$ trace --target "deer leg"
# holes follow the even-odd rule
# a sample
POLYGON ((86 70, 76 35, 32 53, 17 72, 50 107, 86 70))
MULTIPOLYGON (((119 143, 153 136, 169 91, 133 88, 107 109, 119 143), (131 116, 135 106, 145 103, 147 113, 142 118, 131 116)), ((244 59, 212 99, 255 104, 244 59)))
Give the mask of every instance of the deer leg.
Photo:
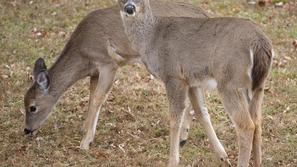
MULTIPOLYGON (((89 103, 89 108, 88 106, 89 110, 91 107, 91 102, 94 96, 95 90, 97 86, 99 78, 99 73, 96 74, 90 77, 90 84, 89 91, 90 89, 89 103)), ((88 121, 84 121, 81 131, 82 134, 85 134, 87 131, 87 127, 86 129, 87 124, 85 123, 88 121)), ((87 112, 85 115, 85 118, 87 118, 87 112)))
POLYGON ((228 156, 224 148, 218 138, 215 132, 211 122, 210 117, 208 113, 208 109, 205 106, 203 94, 203 92, 201 89, 195 88, 190 88, 189 92, 189 96, 193 106, 195 113, 197 116, 198 121, 200 122, 208 137, 214 149, 216 154, 221 162, 222 165, 227 166, 231 166, 231 165, 228 159, 228 156))
POLYGON ((90 100, 89 110, 87 118, 84 124, 86 132, 81 143, 80 148, 83 149, 89 149, 89 145, 93 140, 95 135, 96 127, 99 115, 100 109, 106 98, 109 91, 112 86, 114 79, 116 71, 116 69, 111 66, 105 66, 101 68, 100 67, 99 72, 100 72, 97 85, 90 100))
POLYGON ((191 104, 187 100, 186 107, 184 115, 184 118, 182 122, 182 124, 180 136, 180 146, 183 147, 186 143, 188 139, 190 127, 192 122, 193 122, 193 113, 191 104))
POLYGON ((252 148, 253 136, 254 136, 255 126, 252 120, 251 116, 249 112, 247 99, 245 95, 244 91, 240 90, 220 89, 219 91, 222 98, 225 109, 235 126, 236 132, 237 132, 239 148, 238 163, 237 167, 248 167, 252 148))
POLYGON ((262 156, 262 152, 261 148, 262 142, 262 127, 261 129, 262 116, 261 107, 263 99, 264 93, 264 89, 262 88, 258 88, 253 92, 253 96, 250 103, 250 108, 249 108, 251 115, 253 121, 255 125, 255 129, 253 143, 253 151, 254 165, 255 167, 259 167, 261 166, 262 156))
POLYGON ((188 90, 187 86, 186 86, 178 80, 170 80, 165 83, 169 103, 170 119, 170 154, 168 167, 177 167, 179 163, 179 146, 180 138, 179 140, 180 135, 181 127, 184 114, 185 106, 186 95, 188 90))

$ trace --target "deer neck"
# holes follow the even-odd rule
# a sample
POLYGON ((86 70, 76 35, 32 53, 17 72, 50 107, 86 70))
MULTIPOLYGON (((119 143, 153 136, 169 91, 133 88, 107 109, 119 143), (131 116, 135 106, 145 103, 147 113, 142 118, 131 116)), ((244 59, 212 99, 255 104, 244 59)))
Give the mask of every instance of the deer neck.
POLYGON ((138 51, 141 55, 145 55, 147 44, 152 40, 156 23, 157 23, 157 19, 153 14, 151 8, 149 4, 148 3, 145 7, 144 11, 145 11, 142 16, 137 16, 134 18, 128 18, 122 15, 123 22, 125 30, 125 32, 128 38, 132 45, 133 49, 138 51))
POLYGON ((73 54, 70 52, 64 50, 52 67, 50 68, 48 72, 50 80, 50 82, 49 95, 53 97, 54 102, 57 102, 61 95, 78 80, 88 75, 86 70, 84 68, 88 67, 87 65, 83 65, 83 60, 80 59, 75 53, 73 54), (71 54, 73 55, 68 55, 71 54))

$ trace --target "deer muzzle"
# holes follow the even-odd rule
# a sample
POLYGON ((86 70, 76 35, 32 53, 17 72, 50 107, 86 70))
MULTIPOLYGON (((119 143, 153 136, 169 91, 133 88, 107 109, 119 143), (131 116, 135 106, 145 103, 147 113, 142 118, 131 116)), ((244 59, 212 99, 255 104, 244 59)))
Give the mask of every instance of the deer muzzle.
POLYGON ((125 4, 124 10, 127 14, 132 15, 135 13, 136 9, 136 7, 132 4, 127 4, 126 6, 125 4))

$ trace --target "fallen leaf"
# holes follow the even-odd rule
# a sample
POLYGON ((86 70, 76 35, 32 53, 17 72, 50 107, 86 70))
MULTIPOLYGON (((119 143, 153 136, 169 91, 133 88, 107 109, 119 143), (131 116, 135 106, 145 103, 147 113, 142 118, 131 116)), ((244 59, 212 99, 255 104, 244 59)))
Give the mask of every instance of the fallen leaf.
POLYGON ((8 79, 9 77, 9 76, 4 74, 0 76, 2 77, 1 78, 4 80, 8 79))
POLYGON ((266 0, 260 0, 258 3, 259 6, 261 7, 265 7, 267 3, 266 0))
POLYGON ((279 3, 275 3, 275 7, 282 8, 284 6, 284 2, 277 2, 279 3))
POLYGON ((296 38, 293 42, 293 46, 294 46, 296 50, 297 48, 297 40, 296 38))
POLYGON ((246 2, 250 5, 256 5, 256 1, 254 0, 249 0, 246 2))

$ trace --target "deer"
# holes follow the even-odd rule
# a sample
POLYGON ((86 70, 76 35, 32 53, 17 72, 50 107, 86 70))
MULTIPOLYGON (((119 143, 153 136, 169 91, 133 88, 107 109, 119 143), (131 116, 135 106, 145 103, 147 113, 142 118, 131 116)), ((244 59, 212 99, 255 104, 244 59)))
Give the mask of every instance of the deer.
MULTIPOLYGON (((179 138, 180 134, 186 107, 186 100, 190 99, 195 112, 202 115, 205 110, 201 109, 204 105, 200 89, 217 89, 227 114, 233 123, 236 131, 239 149, 237 167, 247 167, 253 151, 254 165, 257 167, 261 166, 261 135, 262 131, 261 126, 261 105, 263 101, 265 82, 271 69, 274 53, 271 41, 257 25, 248 19, 237 18, 233 17, 199 18, 174 17, 158 16, 154 15, 151 9, 150 0, 117 0, 121 9, 120 13, 126 34, 130 42, 133 49, 139 52, 142 61, 149 72, 164 83, 169 103, 170 123, 170 151, 168 167, 177 167, 180 161, 179 154, 179 138)), ((218 154, 222 161, 226 161, 227 157, 224 153, 218 154)))
MULTIPOLYGON (((88 111, 87 117, 83 124, 82 131, 84 135, 80 145, 81 149, 87 150, 94 138, 98 119, 101 107, 108 95, 112 86, 117 71, 120 67, 137 62, 140 56, 130 45, 129 41, 125 34, 121 19, 118 13, 119 9, 118 5, 105 9, 100 9, 92 12, 82 20, 72 35, 61 53, 52 66, 48 69, 44 59, 40 58, 35 61, 33 72, 33 83, 24 96, 25 118, 24 133, 27 135, 35 135, 38 130, 47 119, 53 111, 55 105, 63 93, 70 87, 79 80, 90 76, 90 93, 88 111)), ((209 15, 200 8, 184 3, 154 1, 152 4, 154 12, 158 15, 175 17, 179 16, 190 17, 209 17, 209 15)), ((225 152, 221 144, 214 131, 210 120, 203 117, 199 117, 200 120, 204 120, 203 128, 208 129, 207 133, 214 145, 220 146, 220 152, 225 152)), ((192 119, 191 108, 189 105, 183 126, 183 132, 181 136, 181 146, 184 145, 188 137, 188 133, 192 119)))

